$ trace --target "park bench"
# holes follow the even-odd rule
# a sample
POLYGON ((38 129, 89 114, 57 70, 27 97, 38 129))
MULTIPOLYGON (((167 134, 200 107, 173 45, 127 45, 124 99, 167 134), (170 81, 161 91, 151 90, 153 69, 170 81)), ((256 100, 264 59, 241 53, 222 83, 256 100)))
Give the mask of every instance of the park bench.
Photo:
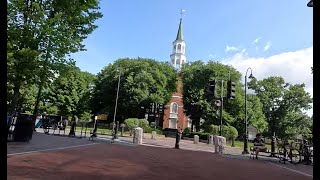
MULTIPOLYGON (((258 156, 271 157, 279 158, 279 154, 281 153, 277 152, 272 152, 270 151, 272 150, 268 149, 264 152, 259 152, 258 156), (267 154, 269 155, 264 155, 267 154)), ((250 158, 254 159, 255 157, 255 153, 254 146, 250 146, 250 149, 249 156, 250 154, 249 158, 252 159, 250 158)))
MULTIPOLYGON (((279 156, 281 153, 280 151, 279 153, 279 149, 278 147, 278 152, 276 152, 276 147, 274 147, 274 151, 273 153, 271 149, 265 149, 267 150, 263 152, 259 152, 258 156, 271 157, 279 158, 279 156)), ((255 153, 254 146, 250 146, 249 151, 250 151, 249 154, 250 155, 249 158, 252 159, 250 158, 254 159, 255 157, 255 153)), ((264 141, 265 143, 265 140, 263 137, 264 141)))

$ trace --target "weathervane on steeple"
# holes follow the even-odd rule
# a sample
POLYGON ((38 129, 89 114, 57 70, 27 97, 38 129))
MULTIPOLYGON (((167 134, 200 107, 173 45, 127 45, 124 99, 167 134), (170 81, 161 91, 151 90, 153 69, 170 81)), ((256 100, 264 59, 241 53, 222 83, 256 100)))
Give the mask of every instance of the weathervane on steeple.
POLYGON ((182 19, 183 14, 184 16, 185 10, 181 9, 180 11, 181 19, 182 19))

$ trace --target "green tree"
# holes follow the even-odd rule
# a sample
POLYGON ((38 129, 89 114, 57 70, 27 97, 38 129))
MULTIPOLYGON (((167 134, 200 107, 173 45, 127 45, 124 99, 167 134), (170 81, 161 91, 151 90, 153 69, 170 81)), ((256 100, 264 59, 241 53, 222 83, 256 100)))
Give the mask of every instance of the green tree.
POLYGON ((8 13, 7 17, 8 21, 7 25, 8 39, 7 53, 8 59, 8 87, 7 91, 10 92, 8 96, 10 98, 8 102, 9 112, 13 112, 18 103, 21 95, 19 90, 24 86, 28 86, 35 83, 39 86, 35 110, 36 112, 40 100, 42 88, 47 86, 49 81, 60 69, 60 64, 68 63, 74 61, 68 56, 72 53, 79 51, 85 50, 82 42, 97 26, 93 23, 99 18, 103 16, 99 11, 99 0, 84 1, 72 0, 68 1, 58 0, 10 0, 7 7, 8 13))
POLYGON ((249 86, 254 89, 262 104, 262 109, 268 123, 269 135, 275 132, 277 136, 282 137, 291 136, 297 132, 293 129, 302 128, 302 124, 298 122, 304 121, 307 116, 303 114, 303 110, 307 110, 311 108, 312 99, 309 93, 304 90, 305 84, 297 84, 293 85, 289 83, 286 83, 282 77, 269 77, 260 81, 254 80, 249 83, 249 86))
MULTIPOLYGON (((241 74, 233 68, 233 67, 216 62, 210 61, 206 64, 200 61, 195 61, 197 62, 190 63, 183 66, 182 71, 183 93, 183 97, 184 107, 186 114, 190 116, 198 132, 200 129, 200 120, 201 118, 205 119, 207 124, 219 124, 220 121, 218 111, 219 107, 216 106, 209 102, 205 95, 210 80, 221 79, 228 80, 230 71, 230 77, 233 81, 238 83, 240 86, 240 80, 241 74)), ((239 111, 228 111, 233 103, 225 101, 225 108, 223 112, 223 122, 228 125, 235 120, 235 118, 239 113, 240 109, 241 108, 235 108, 239 110, 239 111)), ((218 80, 216 87, 216 92, 219 92, 217 95, 220 96, 220 84, 218 80)), ((226 95, 226 80, 224 84, 223 94, 226 95)), ((236 97, 240 97, 238 94, 236 97)), ((238 99, 236 98, 236 102, 238 99)), ((234 104, 235 106, 238 104, 234 104)))
POLYGON ((230 146, 234 147, 235 146, 234 143, 235 138, 238 136, 238 132, 236 128, 232 126, 229 126, 229 133, 232 143, 232 145, 230 146))
POLYGON ((137 126, 139 119, 135 118, 129 118, 124 121, 124 122, 126 126, 130 132, 130 136, 132 136, 132 131, 136 126, 137 128, 137 126))
POLYGON ((99 73, 95 82, 95 88, 93 93, 93 97, 91 101, 91 106, 94 113, 108 113, 112 115, 114 111, 115 101, 117 92, 118 80, 120 73, 120 85, 117 112, 117 118, 121 121, 128 118, 141 118, 144 113, 142 107, 147 107, 152 102, 162 103, 165 104, 170 100, 172 93, 176 91, 176 73, 173 67, 167 63, 163 63, 150 59, 139 58, 135 59, 126 58, 115 61, 114 63, 107 66, 99 73))
POLYGON ((66 66, 61 72, 48 91, 47 98, 50 103, 58 107, 60 115, 70 115, 73 113, 79 117, 84 118, 83 120, 88 120, 88 113, 90 114, 89 102, 91 86, 95 80, 95 76, 87 72, 82 72, 79 68, 71 66, 66 66))

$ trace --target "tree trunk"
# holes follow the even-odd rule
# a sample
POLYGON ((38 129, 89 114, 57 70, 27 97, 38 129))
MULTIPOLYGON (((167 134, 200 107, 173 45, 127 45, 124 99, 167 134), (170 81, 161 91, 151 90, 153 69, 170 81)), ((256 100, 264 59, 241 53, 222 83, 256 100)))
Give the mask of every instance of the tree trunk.
POLYGON ((200 119, 201 118, 197 119, 196 124, 196 132, 199 132, 200 130, 200 119))
POLYGON ((38 113, 38 108, 40 101, 41 94, 42 90, 42 83, 40 83, 39 86, 37 97, 35 104, 33 115, 37 115, 38 113))
POLYGON ((9 111, 9 114, 12 115, 15 113, 16 108, 20 95, 20 91, 19 91, 21 87, 20 83, 14 83, 14 89, 13 87, 14 93, 13 91, 13 96, 11 104, 9 111))
POLYGON ((192 119, 191 126, 191 132, 194 132, 194 121, 192 119))

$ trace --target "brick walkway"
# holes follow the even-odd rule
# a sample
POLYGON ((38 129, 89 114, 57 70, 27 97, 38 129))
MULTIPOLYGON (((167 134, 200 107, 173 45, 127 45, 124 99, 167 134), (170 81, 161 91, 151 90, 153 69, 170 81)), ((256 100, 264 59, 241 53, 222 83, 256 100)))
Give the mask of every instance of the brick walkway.
POLYGON ((126 179, 152 180, 175 179, 192 180, 196 179, 203 180, 221 179, 230 180, 244 180, 251 179, 268 180, 272 179, 291 180, 305 180, 312 179, 312 177, 304 175, 274 166, 262 161, 255 161, 235 159, 222 156, 214 153, 179 150, 171 148, 162 148, 142 146, 127 146, 103 143, 105 144, 99 144, 61 150, 21 155, 12 156, 7 160, 8 164, 8 179, 16 180, 25 179, 57 179, 61 180, 66 179, 96 179, 94 180, 105 179, 119 180, 126 179))
MULTIPOLYGON (((41 133, 34 133, 33 139, 28 143, 8 143, 8 154, 14 155, 17 153, 35 151, 39 151, 51 149, 60 150, 69 147, 75 147, 86 146, 87 144, 100 143, 107 144, 111 144, 111 136, 104 136, 98 135, 103 139, 96 139, 93 141, 88 141, 88 138, 81 138, 83 139, 76 138, 72 138, 50 135, 46 135, 40 130, 41 133)), ((276 166, 280 166, 303 172, 312 175, 313 173, 313 167, 311 166, 297 165, 297 166, 290 164, 282 164, 278 162, 278 159, 264 158, 260 158, 262 162, 272 163, 276 166)), ((181 140, 180 144, 181 150, 203 151, 212 152, 214 151, 214 147, 204 143, 200 143, 196 145, 191 141, 181 140)), ((143 140, 145 146, 151 146, 160 147, 168 149, 173 149, 175 142, 175 138, 163 138, 155 140, 149 139, 147 138, 143 140)), ((236 159, 244 160, 248 161, 250 157, 241 155, 242 149, 235 147, 226 147, 225 149, 224 156, 229 158, 236 159)), ((123 144, 132 146, 132 137, 119 137, 120 141, 115 142, 115 144, 123 144)), ((257 161, 255 160, 249 160, 252 161, 257 161)), ((68 134, 68 132, 65 133, 68 134)))

